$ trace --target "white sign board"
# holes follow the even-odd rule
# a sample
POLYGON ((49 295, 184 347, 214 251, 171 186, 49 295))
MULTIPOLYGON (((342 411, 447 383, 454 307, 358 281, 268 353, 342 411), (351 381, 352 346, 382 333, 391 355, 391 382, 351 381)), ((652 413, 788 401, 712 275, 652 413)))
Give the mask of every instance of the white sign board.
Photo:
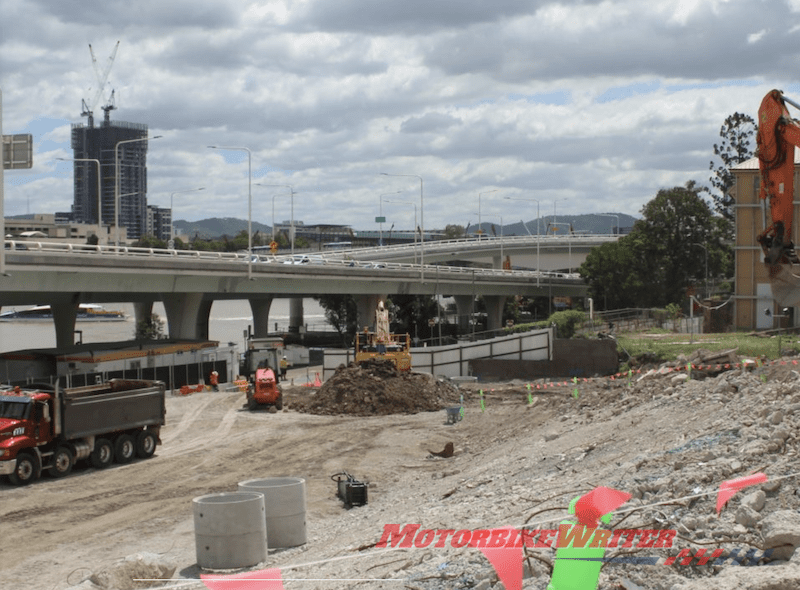
POLYGON ((14 135, 2 135, 2 160, 4 169, 27 169, 32 167, 32 135, 28 134, 18 134, 14 135))

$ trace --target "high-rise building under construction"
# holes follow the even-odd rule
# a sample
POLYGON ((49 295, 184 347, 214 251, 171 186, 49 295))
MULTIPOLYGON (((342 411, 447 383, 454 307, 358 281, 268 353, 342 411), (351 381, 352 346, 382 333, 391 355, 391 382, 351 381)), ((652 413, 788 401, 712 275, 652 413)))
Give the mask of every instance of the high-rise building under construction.
POLYGON ((98 205, 101 210, 103 224, 113 225, 117 222, 116 199, 116 181, 119 174, 119 205, 118 221, 121 227, 127 228, 128 239, 138 239, 147 232, 147 176, 146 157, 148 146, 148 125, 117 121, 111 122, 106 111, 106 116, 99 126, 95 126, 90 115, 88 125, 72 124, 71 145, 74 152, 74 200, 72 214, 74 221, 80 223, 98 223, 98 205), (100 169, 100 184, 97 179, 98 165, 100 169), (101 193, 98 201, 98 186, 101 193))

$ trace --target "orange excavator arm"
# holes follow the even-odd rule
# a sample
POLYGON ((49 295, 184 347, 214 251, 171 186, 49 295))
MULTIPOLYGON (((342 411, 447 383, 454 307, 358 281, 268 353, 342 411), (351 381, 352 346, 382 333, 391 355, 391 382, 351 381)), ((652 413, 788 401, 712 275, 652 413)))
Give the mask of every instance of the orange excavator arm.
POLYGON ((769 199, 771 223, 757 238, 762 247, 767 265, 798 263, 792 238, 794 187, 794 147, 800 145, 800 124, 790 116, 786 103, 800 109, 800 105, 785 97, 780 90, 772 90, 764 98, 759 109, 759 124, 757 136, 757 153, 761 174, 760 199, 769 199))

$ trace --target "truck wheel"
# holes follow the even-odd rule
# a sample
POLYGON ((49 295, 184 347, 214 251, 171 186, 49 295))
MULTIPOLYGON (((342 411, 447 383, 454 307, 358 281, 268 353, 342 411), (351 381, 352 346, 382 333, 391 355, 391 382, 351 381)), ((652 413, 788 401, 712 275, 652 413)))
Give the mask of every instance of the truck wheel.
POLYGON ((275 408, 280 412, 283 408, 283 404, 282 393, 280 393, 277 399, 275 404, 275 408))
POLYGON ((114 458, 117 463, 122 464, 129 463, 134 457, 136 450, 134 439, 129 435, 123 434, 118 436, 115 442, 114 451, 114 458))
POLYGON ((55 451, 52 458, 52 465, 49 472, 52 477, 59 478, 64 477, 70 473, 74 464, 74 455, 68 447, 62 446, 58 446, 55 451))
POLYGON ((41 471, 41 464, 37 455, 27 452, 22 452, 17 455, 15 471, 8 475, 11 484, 20 486, 26 485, 39 478, 41 471))
POLYGON ((146 430, 139 433, 136 440, 136 453, 139 458, 149 458, 155 453, 157 442, 156 436, 151 432, 146 430))
POLYGON ((96 440, 94 449, 90 458, 92 466, 98 469, 103 469, 108 467, 112 463, 114 456, 114 452, 111 443, 108 439, 101 438, 96 440))

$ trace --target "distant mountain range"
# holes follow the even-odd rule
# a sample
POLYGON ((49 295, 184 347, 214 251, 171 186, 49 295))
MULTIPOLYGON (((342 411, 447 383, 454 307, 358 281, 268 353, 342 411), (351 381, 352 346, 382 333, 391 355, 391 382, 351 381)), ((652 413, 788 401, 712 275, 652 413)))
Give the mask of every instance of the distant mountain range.
MULTIPOLYGON (((638 219, 622 213, 605 215, 595 214, 573 215, 557 215, 556 220, 560 233, 565 233, 571 227, 573 231, 580 233, 609 234, 616 230, 617 226, 626 234, 638 219)), ((182 234, 192 237, 196 235, 202 238, 213 239, 226 235, 232 237, 247 229, 247 220, 232 218, 211 218, 192 222, 177 219, 174 223, 175 228, 182 234)), ((546 216, 539 219, 538 226, 536 219, 503 225, 502 232, 499 225, 484 221, 481 225, 484 232, 488 235, 536 235, 537 231, 543 235, 547 233, 549 227, 552 234, 553 216, 546 216)), ((253 221, 252 225, 253 233, 259 232, 271 235, 272 230, 270 226, 253 221)), ((467 229, 470 234, 475 233, 479 228, 477 223, 470 225, 467 229)), ((366 228, 352 228, 356 231, 366 228)))
MULTIPOLYGON (((247 219, 228 218, 210 218, 194 222, 190 222, 182 220, 175 220, 174 225, 177 231, 192 238, 196 236, 207 239, 215 239, 225 235, 233 237, 248 229, 248 223, 247 219)), ((253 233, 259 232, 271 235, 272 231, 272 227, 256 222, 252 222, 252 229, 253 233)))
MULTIPOLYGON (((521 221, 516 223, 502 225, 502 235, 513 235, 542 234, 553 233, 553 225, 558 225, 558 233, 565 233, 571 230, 577 233, 604 234, 614 233, 619 226, 621 233, 628 233, 638 219, 630 215, 618 213, 619 214, 607 214, 557 215, 554 222, 554 216, 543 216, 539 220, 521 221)), ((483 221, 481 225, 481 229, 488 235, 501 235, 500 225, 483 221)), ((468 233, 474 233, 479 229, 477 224, 468 226, 468 233)))

